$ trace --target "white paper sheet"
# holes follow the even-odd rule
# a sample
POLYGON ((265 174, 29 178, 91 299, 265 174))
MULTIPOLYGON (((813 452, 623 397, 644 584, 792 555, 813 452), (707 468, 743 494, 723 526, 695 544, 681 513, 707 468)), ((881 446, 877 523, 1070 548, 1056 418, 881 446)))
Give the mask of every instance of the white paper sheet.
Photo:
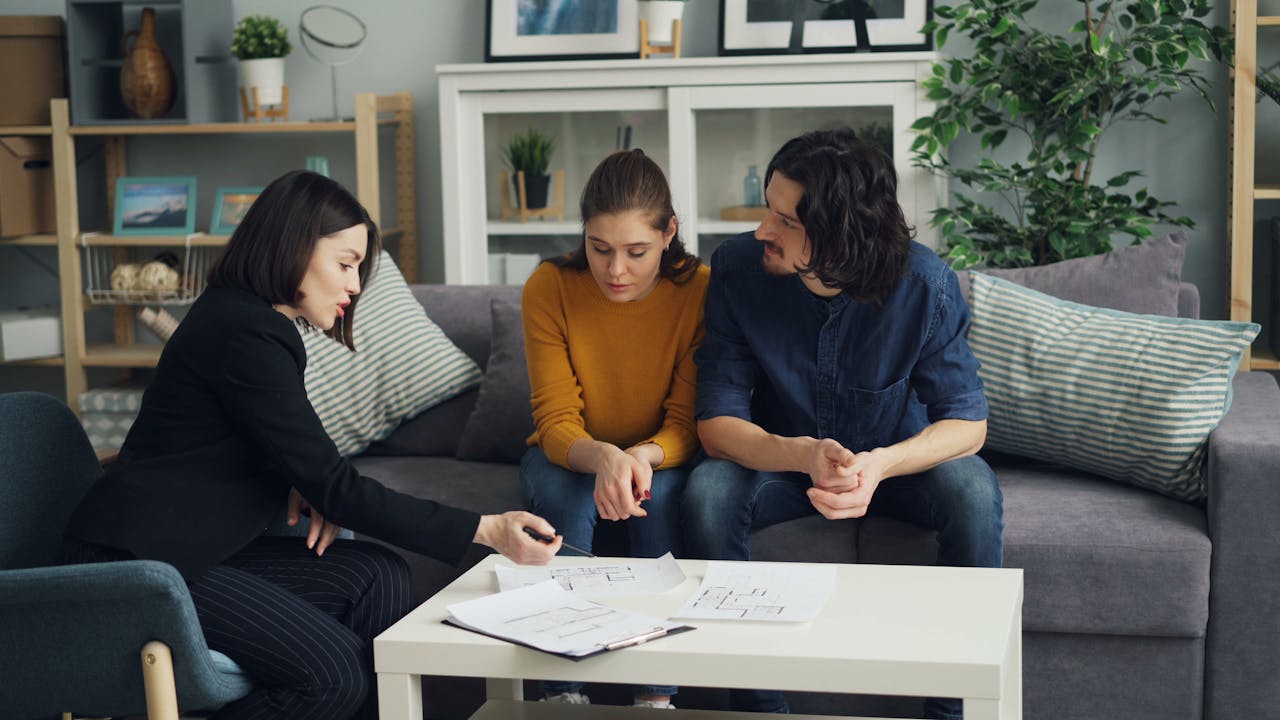
POLYGON ((517 566, 495 565, 500 590, 507 591, 554 579, 566 590, 582 596, 616 596, 660 593, 675 587, 686 579, 671 553, 655 559, 629 559, 621 562, 604 565, 573 564, 553 566, 517 566))
POLYGON ((594 654, 614 644, 637 639, 650 639, 684 626, 658 618, 608 607, 585 600, 567 591, 556 581, 549 581, 448 606, 449 620, 483 633, 551 652, 576 657, 594 654))
POLYGON ((701 585, 673 617, 738 620, 801 622, 812 620, 823 607, 834 586, 835 566, 776 563, 734 563, 708 562, 706 574, 701 585))

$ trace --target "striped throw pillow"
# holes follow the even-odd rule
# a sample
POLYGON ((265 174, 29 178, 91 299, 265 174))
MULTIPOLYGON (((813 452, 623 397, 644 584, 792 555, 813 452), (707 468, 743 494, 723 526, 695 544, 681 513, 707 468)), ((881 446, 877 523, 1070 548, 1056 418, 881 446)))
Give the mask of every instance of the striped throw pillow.
POLYGON ((1196 320, 1127 313, 1068 302, 975 272, 972 276, 970 345, 981 363, 980 374, 990 406, 987 445, 997 450, 1050 461, 1190 501, 1200 501, 1207 495, 1202 467, 1207 438, 1230 406, 1232 380, 1243 352, 1259 331, 1258 324, 1196 320))
POLYGON ((428 316, 413 295, 391 257, 384 251, 371 281, 361 294, 354 317, 353 338, 358 352, 353 352, 319 332, 301 331, 308 355, 305 381, 308 397, 331 437, 344 457, 354 455, 390 434, 399 423, 478 385, 483 371, 467 355, 454 345, 428 316))

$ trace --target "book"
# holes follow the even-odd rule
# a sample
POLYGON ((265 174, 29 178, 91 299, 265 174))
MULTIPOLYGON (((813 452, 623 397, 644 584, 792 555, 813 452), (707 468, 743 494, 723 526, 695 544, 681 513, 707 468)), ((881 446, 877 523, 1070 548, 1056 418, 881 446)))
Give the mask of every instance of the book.
POLYGON ((624 648, 694 629, 689 626, 642 614, 614 608, 585 600, 567 591, 555 580, 548 581, 447 606, 445 623, 495 638, 574 660, 624 648))

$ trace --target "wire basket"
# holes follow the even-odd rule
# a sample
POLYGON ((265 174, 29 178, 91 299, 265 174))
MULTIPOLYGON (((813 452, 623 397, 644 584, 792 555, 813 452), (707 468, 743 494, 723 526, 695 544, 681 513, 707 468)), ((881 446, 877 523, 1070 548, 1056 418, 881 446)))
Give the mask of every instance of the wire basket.
POLYGON ((221 251, 221 247, 193 246, 189 235, 184 244, 164 247, 150 246, 120 246, 89 244, 90 233, 83 240, 86 294, 90 303, 97 305, 143 305, 147 304, 184 305, 192 303, 205 288, 207 273, 221 251))

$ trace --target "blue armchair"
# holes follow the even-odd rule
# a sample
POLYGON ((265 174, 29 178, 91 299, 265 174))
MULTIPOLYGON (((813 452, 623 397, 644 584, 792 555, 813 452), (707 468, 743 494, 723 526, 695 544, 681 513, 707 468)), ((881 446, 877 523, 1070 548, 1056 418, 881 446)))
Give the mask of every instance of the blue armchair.
POLYGON ((23 392, 0 395, 0 679, 0 705, 6 718, 38 718, 69 711, 100 716, 146 713, 152 719, 177 720, 179 709, 213 709, 246 695, 253 685, 233 661, 207 648, 187 587, 176 569, 165 563, 144 560, 68 566, 54 566, 66 520, 93 481, 103 473, 80 422, 64 403, 44 394, 23 392))

